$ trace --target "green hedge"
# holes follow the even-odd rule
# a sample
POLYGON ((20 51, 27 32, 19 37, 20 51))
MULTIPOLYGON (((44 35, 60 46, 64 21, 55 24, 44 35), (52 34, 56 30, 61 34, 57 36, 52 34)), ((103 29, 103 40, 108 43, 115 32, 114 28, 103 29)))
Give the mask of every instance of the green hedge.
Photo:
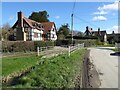
MULTIPOLYGON (((92 40, 94 39, 90 40, 92 39, 88 39, 84 40, 75 40, 74 39, 73 44, 79 44, 84 43, 85 47, 94 46, 96 45, 96 40, 92 40)), ((58 40, 57 42, 56 40, 56 45, 59 46, 64 45, 68 45, 72 44, 72 41, 70 40, 58 40)))
POLYGON ((54 42, 52 41, 34 41, 34 45, 37 46, 41 47, 54 46, 54 42))
POLYGON ((55 41, 55 43, 56 46, 66 45, 69 45, 73 42, 70 40, 59 40, 55 41))
POLYGON ((95 46, 96 44, 96 40, 87 39, 85 40, 75 40, 75 44, 79 44, 84 43, 85 47, 95 46))
POLYGON ((3 41, 2 44, 2 51, 5 52, 22 52, 35 51, 37 46, 42 47, 50 46, 54 46, 54 42, 50 41, 3 41))

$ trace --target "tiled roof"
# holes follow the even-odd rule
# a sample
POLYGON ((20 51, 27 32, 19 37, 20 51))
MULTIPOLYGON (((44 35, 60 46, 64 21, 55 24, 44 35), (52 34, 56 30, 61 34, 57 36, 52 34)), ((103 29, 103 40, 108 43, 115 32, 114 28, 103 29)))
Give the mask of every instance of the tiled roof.
MULTIPOLYGON (((105 35, 106 34, 106 30, 102 31, 99 31, 100 36, 101 35, 105 35)), ((98 35, 98 31, 92 31, 93 34, 98 35)))
MULTIPOLYGON (((20 17, 24 20, 22 21, 25 21, 29 26, 29 27, 40 30, 43 30, 44 34, 48 33, 48 31, 50 31, 52 29, 53 25, 55 26, 55 23, 53 22, 41 22, 43 23, 37 22, 35 21, 27 18, 23 16, 20 17)), ((16 28, 15 27, 18 23, 18 19, 15 24, 14 24, 12 28, 16 28)), ((20 15, 24 15, 22 13, 22 11, 20 15)), ((55 27, 55 28, 56 28, 57 27, 55 27)))
POLYGON ((44 34, 45 34, 51 30, 54 24, 54 22, 44 22, 40 23, 43 25, 44 30, 44 34))
POLYGON ((42 24, 33 20, 29 19, 24 17, 23 20, 24 20, 28 23, 31 28, 35 28, 40 30, 44 30, 44 28, 42 28, 42 24), (38 26, 41 25, 40 27, 38 26), (35 26, 35 24, 36 24, 36 25, 35 26))

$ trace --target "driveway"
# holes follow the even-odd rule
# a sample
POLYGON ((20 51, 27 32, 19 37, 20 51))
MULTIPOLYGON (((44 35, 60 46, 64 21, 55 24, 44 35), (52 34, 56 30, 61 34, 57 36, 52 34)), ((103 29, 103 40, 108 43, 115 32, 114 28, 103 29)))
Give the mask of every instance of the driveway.
POLYGON ((111 55, 111 53, 115 53, 110 49, 112 48, 107 47, 109 48, 105 47, 107 48, 89 48, 90 50, 90 63, 91 61, 97 71, 99 76, 100 84, 99 88, 118 88, 118 56, 114 55, 111 55))

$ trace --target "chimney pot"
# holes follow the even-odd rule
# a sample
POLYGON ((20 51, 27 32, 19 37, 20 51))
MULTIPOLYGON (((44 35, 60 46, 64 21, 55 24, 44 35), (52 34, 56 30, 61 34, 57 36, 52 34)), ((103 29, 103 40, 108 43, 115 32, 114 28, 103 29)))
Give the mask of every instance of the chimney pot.
POLYGON ((23 14, 20 10, 20 12, 18 12, 18 26, 23 27, 23 14))

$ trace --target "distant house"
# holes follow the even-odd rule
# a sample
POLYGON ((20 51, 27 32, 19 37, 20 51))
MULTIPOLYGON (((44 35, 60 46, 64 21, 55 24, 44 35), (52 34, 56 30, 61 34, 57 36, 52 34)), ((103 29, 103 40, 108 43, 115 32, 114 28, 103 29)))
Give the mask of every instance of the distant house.
POLYGON ((25 17, 24 16, 22 12, 18 12, 18 19, 14 25, 13 24, 12 30, 13 28, 14 40, 18 41, 16 40, 27 41, 38 41, 53 40, 57 40, 56 29, 55 23, 53 22, 48 22, 40 23, 33 20, 29 19, 25 17))
POLYGON ((85 33, 84 31, 85 36, 95 36, 99 37, 100 41, 105 42, 107 41, 107 34, 106 30, 102 30, 102 32, 99 27, 98 30, 94 30, 91 28, 87 26, 86 29, 85 33))
POLYGON ((111 34, 107 34, 107 40, 110 44, 114 44, 115 42, 120 43, 120 33, 114 33, 114 32, 113 30, 111 34))

